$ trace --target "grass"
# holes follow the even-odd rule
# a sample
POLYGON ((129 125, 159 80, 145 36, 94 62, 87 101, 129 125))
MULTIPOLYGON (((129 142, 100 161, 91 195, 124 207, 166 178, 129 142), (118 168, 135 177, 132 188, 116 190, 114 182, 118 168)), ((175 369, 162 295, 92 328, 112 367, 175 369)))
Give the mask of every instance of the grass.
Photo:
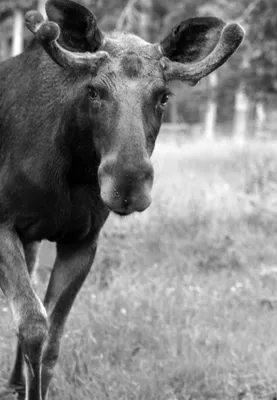
MULTIPOLYGON (((213 143, 198 142, 188 143, 165 138, 161 135, 153 158, 156 174, 152 206, 142 214, 122 219, 112 215, 103 230, 94 266, 72 309, 66 329, 59 361, 51 388, 50 399, 107 400, 182 400, 274 399, 277 391, 277 296, 277 176, 276 143, 249 143, 242 149, 228 141, 213 143)), ((0 349, 1 359, 0 386, 6 382, 14 355, 15 339, 11 334, 13 327, 7 304, 2 296, 0 304, 0 349)), ((40 275, 40 292, 47 273, 53 256, 53 247, 46 243, 42 249, 40 275)))

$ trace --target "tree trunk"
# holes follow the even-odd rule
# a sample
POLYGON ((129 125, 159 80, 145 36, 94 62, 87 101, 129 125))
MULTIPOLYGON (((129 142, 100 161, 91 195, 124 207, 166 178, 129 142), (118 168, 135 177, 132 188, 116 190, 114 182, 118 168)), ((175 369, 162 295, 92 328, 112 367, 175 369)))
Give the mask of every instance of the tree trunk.
POLYGON ((121 32, 123 31, 128 32, 132 31, 133 27, 133 11, 136 0, 129 0, 123 10, 119 16, 117 20, 117 24, 116 25, 115 30, 121 32))
POLYGON ((152 22, 152 0, 143 0, 141 3, 142 10, 141 11, 140 16, 139 31, 139 35, 144 39, 147 41, 151 41, 150 29, 152 22))
POLYGON ((152 22, 152 0, 129 0, 120 15, 117 21, 116 27, 116 31, 120 31, 131 32, 136 33, 144 39, 150 42, 151 38, 150 29, 152 22))
POLYGON ((265 105, 262 99, 256 102, 255 113, 256 117, 255 121, 256 123, 255 129, 255 133, 257 138, 264 138, 265 136, 264 127, 265 129, 266 117, 266 112, 265 105))
POLYGON ((45 17, 43 18, 46 18, 46 14, 45 7, 46 0, 38 0, 37 8, 40 13, 45 17))
POLYGON ((241 65, 241 80, 239 85, 235 94, 235 103, 233 131, 233 137, 235 141, 238 145, 242 146, 244 145, 248 128, 248 120, 250 109, 250 101, 247 95, 246 90, 246 85, 244 76, 247 72, 249 68, 249 48, 245 50, 243 58, 241 65))
POLYGON ((235 97, 235 112, 234 116, 233 135, 234 139, 238 144, 242 146, 245 142, 246 132, 247 134, 248 116, 249 112, 250 104, 249 98, 245 92, 245 83, 241 82, 236 92, 235 97))
POLYGON ((11 55, 14 56, 18 55, 18 54, 22 53, 24 45, 24 13, 21 9, 17 8, 15 8, 14 12, 13 31, 12 48, 11 55))
MULTIPOLYGON (((169 102, 167 107, 168 107, 168 114, 169 121, 170 123, 174 123, 176 124, 180 122, 179 120, 178 107, 178 96, 172 96, 172 97, 169 102)), ((175 82, 172 82, 170 86, 170 90, 171 89, 173 93, 178 93, 179 83, 175 82)))
POLYGON ((0 39, 0 62, 1 62, 7 59, 9 56, 8 42, 6 36, 4 35, 2 35, 0 39))
POLYGON ((173 97, 169 103, 169 118, 171 123, 178 123, 178 117, 177 100, 175 96, 174 99, 173 97))
POLYGON ((208 90, 209 94, 206 111, 204 125, 204 133, 205 139, 209 140, 213 140, 215 135, 216 128, 217 114, 217 100, 216 98, 218 82, 218 76, 217 72, 215 72, 208 76, 208 80, 209 88, 208 90))

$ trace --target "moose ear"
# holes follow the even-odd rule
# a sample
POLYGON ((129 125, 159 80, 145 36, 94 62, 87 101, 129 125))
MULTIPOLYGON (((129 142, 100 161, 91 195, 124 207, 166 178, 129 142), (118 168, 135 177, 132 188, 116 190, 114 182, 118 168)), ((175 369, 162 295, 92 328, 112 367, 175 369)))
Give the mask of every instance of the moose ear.
POLYGON ((69 50, 79 52, 95 52, 100 47, 103 40, 103 35, 97 25, 96 18, 92 12, 91 12, 85 7, 71 0, 48 0, 46 4, 46 12, 49 19, 59 25, 61 33, 60 32, 59 42, 63 47, 69 50))
POLYGON ((206 18, 193 18, 182 21, 179 25, 175 27, 167 37, 160 44, 164 54, 167 57, 172 61, 176 61, 184 63, 197 62, 204 58, 213 50, 219 39, 222 30, 225 24, 219 19, 211 17, 206 18))
POLYGON ((244 35, 244 30, 239 24, 233 23, 225 24, 221 19, 210 17, 198 18, 190 19, 183 21, 171 31, 171 32, 160 44, 160 49, 166 60, 164 64, 165 74, 168 79, 177 79, 187 81, 193 85, 197 83, 201 78, 207 75, 224 63, 230 57, 240 44, 244 35))

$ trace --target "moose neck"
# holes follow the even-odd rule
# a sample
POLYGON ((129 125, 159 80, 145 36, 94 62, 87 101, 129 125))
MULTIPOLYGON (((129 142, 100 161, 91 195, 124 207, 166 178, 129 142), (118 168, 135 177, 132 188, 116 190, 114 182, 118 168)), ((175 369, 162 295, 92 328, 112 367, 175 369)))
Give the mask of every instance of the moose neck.
POLYGON ((93 185, 94 187, 98 186, 98 177, 97 175, 99 163, 93 148, 88 152, 84 146, 82 151, 82 145, 79 145, 77 149, 71 149, 71 161, 68 172, 68 178, 70 183, 76 185, 93 185))

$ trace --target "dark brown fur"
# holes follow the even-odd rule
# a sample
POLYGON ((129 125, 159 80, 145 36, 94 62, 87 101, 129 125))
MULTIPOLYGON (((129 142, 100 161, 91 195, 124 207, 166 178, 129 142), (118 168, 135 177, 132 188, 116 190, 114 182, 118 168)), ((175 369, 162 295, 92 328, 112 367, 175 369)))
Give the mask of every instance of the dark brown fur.
POLYGON ((123 71, 124 74, 129 78, 134 78, 138 77, 142 74, 143 64, 142 60, 139 57, 136 53, 129 52, 121 60, 121 64, 123 71))

